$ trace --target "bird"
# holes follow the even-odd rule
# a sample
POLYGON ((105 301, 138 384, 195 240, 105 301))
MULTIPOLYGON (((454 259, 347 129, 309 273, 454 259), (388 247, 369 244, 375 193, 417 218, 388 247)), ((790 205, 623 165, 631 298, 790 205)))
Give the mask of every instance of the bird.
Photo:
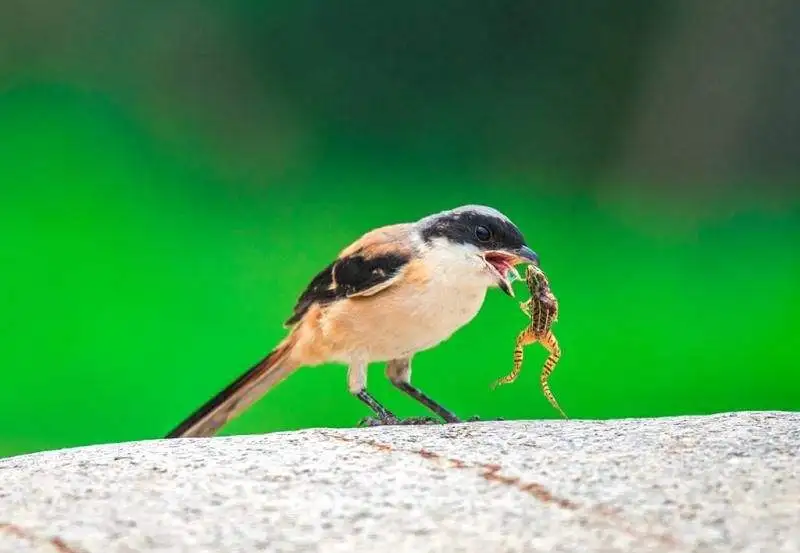
POLYGON ((448 423, 465 422, 411 383, 412 360, 417 353, 436 347, 476 317, 490 288, 498 288, 513 299, 512 280, 520 278, 515 265, 528 264, 539 266, 539 255, 529 247, 519 227, 500 211, 489 206, 469 204, 435 213, 411 222, 388 224, 368 231, 339 252, 338 256, 310 280, 283 326, 288 330, 285 337, 264 357, 176 426, 165 438, 210 437, 299 368, 330 363, 347 366, 347 389, 375 414, 364 419, 366 425, 406 424, 367 391, 367 368, 370 363, 385 362, 385 375, 393 385, 448 423))

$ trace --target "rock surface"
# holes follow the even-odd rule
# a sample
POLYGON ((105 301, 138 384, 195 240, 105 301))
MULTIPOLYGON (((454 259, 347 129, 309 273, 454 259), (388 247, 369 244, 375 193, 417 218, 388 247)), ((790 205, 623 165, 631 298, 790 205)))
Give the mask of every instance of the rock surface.
POLYGON ((206 439, 159 440, 52 451, 0 460, 0 553, 72 553, 317 551, 358 553, 383 549, 394 552, 627 552, 638 551, 800 552, 800 413, 748 412, 699 417, 602 421, 531 421, 483 422, 443 426, 330 429, 206 439))

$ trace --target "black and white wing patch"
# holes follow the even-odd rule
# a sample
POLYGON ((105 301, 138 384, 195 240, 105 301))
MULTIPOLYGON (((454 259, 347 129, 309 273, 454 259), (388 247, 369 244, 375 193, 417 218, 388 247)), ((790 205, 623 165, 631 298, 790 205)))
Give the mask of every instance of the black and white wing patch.
POLYGON ((410 256, 405 254, 387 253, 369 256, 360 251, 334 261, 315 276, 301 295, 294 308, 292 316, 286 321, 285 326, 291 326, 298 322, 314 303, 323 305, 339 299, 373 295, 389 287, 401 275, 403 270, 410 260, 410 256))

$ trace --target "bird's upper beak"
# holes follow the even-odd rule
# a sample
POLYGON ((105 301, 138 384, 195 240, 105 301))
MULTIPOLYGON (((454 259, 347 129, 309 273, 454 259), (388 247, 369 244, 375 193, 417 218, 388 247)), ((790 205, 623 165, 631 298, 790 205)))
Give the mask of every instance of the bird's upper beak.
POLYGON ((483 259, 496 275, 498 279, 498 285, 509 297, 514 297, 514 292, 511 284, 512 280, 516 280, 521 278, 514 266, 519 264, 528 263, 539 267, 539 255, 526 245, 510 250, 493 250, 487 251, 482 254, 483 259))
POLYGON ((526 245, 524 245, 514 252, 513 253, 517 256, 518 260, 516 264, 525 263, 529 263, 539 267, 539 255, 526 245))

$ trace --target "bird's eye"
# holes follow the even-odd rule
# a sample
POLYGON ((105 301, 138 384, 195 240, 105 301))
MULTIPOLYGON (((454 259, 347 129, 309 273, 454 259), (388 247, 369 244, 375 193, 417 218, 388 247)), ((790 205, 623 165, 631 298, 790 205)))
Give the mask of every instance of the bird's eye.
POLYGON ((477 226, 475 230, 475 234, 478 240, 484 242, 488 241, 491 237, 491 233, 489 229, 484 226, 477 226))

